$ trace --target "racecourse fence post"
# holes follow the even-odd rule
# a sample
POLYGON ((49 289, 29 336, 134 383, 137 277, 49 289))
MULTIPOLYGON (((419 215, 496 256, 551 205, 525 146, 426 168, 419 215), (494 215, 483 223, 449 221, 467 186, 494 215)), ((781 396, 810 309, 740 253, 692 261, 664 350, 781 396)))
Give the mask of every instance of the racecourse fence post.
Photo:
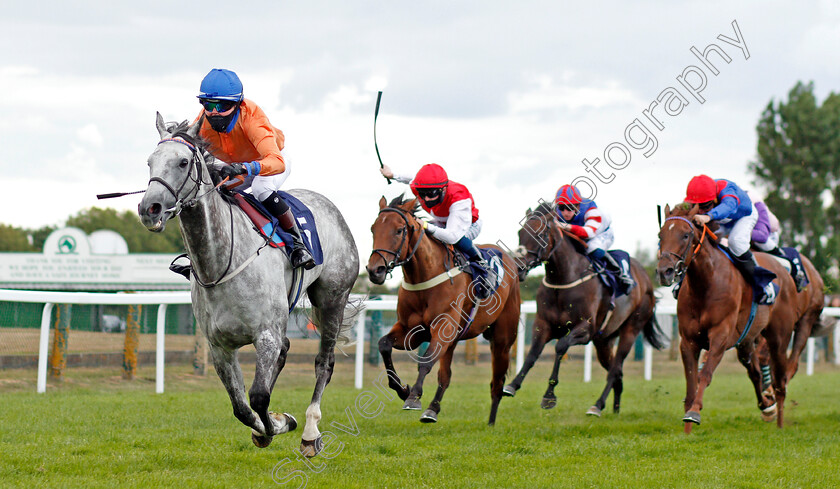
POLYGON ((515 344, 516 352, 516 371, 519 372, 524 364, 525 346, 525 327, 527 323, 527 312, 521 312, 517 332, 517 339, 515 344))
POLYGON ((140 320, 142 309, 142 305, 129 305, 128 307, 123 354, 123 368, 122 377, 126 380, 135 380, 137 372, 137 355, 139 344, 140 320))
POLYGON ((587 383, 591 381, 592 361, 592 352, 593 346, 591 342, 589 342, 585 345, 584 360, 584 366, 583 381, 587 383))
POLYGON ((42 312, 41 326, 39 346, 37 385, 37 393, 44 393, 46 390, 47 368, 47 363, 49 340, 49 333, 52 310, 54 305, 53 303, 45 303, 42 312))
POLYGON ((67 349, 72 307, 70 304, 60 304, 55 309, 55 323, 52 350, 50 357, 50 364, 49 375, 52 380, 62 381, 64 378, 64 372, 67 363, 66 356, 67 349))
POLYGON ((193 317, 193 324, 195 337, 193 365, 195 375, 202 376, 206 376, 206 371, 208 356, 208 348, 207 341, 197 321, 193 317))
POLYGON ((644 348, 644 380, 648 381, 652 380, 652 365, 653 349, 651 345, 645 343, 644 348))
POLYGON ((835 326, 833 330, 833 339, 834 361, 834 365, 840 365, 840 321, 835 326))
POLYGON ((167 304, 160 304, 158 308, 156 331, 156 393, 161 394, 164 392, 164 373, 165 351, 165 324, 167 304))
POLYGON ((356 328, 356 347, 355 370, 355 389, 363 389, 364 350, 364 340, 365 330, 366 312, 363 310, 358 314, 356 328))
POLYGON ((675 314, 671 316, 672 324, 670 343, 669 354, 669 359, 673 361, 678 360, 679 340, 679 330, 678 319, 675 314))
POLYGON ((473 365, 477 363, 478 356, 477 343, 477 338, 473 338, 465 341, 465 365, 473 365))
POLYGON ((806 357, 807 361, 806 366, 806 376, 812 376, 814 372, 814 365, 816 345, 815 342, 815 338, 807 338, 807 350, 806 357))

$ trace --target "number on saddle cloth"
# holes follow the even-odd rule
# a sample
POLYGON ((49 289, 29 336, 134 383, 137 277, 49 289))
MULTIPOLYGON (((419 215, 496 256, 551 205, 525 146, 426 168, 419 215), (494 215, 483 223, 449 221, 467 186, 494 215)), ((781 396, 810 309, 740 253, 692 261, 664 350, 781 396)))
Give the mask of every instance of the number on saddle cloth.
MULTIPOLYGON (((239 205, 254 224, 257 231, 268 240, 270 246, 285 249, 289 256, 293 250, 293 237, 283 230, 275 217, 271 215, 259 201, 249 193, 235 192, 234 197, 239 205)), ((278 191, 280 195, 289 205, 295 218, 303 240, 314 260, 316 265, 321 265, 323 261, 323 254, 317 229, 311 211, 300 201, 286 192, 278 191)))

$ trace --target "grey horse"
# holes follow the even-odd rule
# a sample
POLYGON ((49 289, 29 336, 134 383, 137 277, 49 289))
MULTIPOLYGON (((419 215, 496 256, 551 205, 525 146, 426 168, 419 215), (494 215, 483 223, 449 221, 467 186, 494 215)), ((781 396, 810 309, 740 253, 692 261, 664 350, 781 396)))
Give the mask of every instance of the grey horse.
MULTIPOLYGON (((241 209, 232 205, 215 190, 208 171, 212 158, 203 148, 203 143, 198 135, 200 123, 165 124, 158 112, 157 127, 161 140, 148 159, 151 178, 138 210, 142 222, 150 231, 161 232, 170 218, 179 215, 181 232, 192 263, 191 297, 194 314, 208 341, 215 369, 228 392, 236 418, 252 429, 252 440, 259 447, 267 447, 274 436, 294 430, 298 424, 292 415, 269 412, 270 396, 278 375, 284 366, 290 342, 286 335, 294 271, 284 251, 265 246, 265 240, 253 230, 252 224, 241 209), (254 344, 257 358, 255 376, 246 401, 244 381, 237 357, 238 348, 254 344)), ((323 446, 318 425, 321 418, 320 404, 324 389, 330 380, 334 363, 334 348, 338 339, 346 339, 345 333, 359 311, 358 304, 347 300, 359 270, 358 252, 350 230, 338 209, 326 197, 314 192, 297 189, 289 192, 309 207, 316 221, 323 250, 323 264, 303 273, 301 286, 312 304, 311 319, 320 332, 320 349, 315 359, 316 385, 306 416, 300 451, 308 457, 316 456, 323 446)))

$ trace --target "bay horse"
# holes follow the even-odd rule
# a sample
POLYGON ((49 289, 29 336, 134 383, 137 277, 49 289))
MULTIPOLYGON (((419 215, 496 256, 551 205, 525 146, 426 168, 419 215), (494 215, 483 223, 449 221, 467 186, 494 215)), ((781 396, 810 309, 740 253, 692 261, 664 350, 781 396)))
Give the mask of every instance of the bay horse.
POLYGON ((653 348, 662 349, 661 335, 654 315, 655 301, 652 283, 647 273, 637 260, 631 259, 631 273, 636 284, 629 293, 616 299, 611 310, 612 293, 598 278, 585 254, 585 244, 559 227, 552 204, 542 203, 531 213, 530 208, 519 234, 520 281, 524 280, 530 270, 544 263, 546 274, 536 294, 537 312, 532 328, 532 343, 521 370, 504 390, 505 395, 514 396, 549 341, 556 339, 554 366, 541 405, 544 410, 556 406, 555 388, 562 358, 571 346, 593 342, 600 365, 608 372, 606 385, 601 395, 586 414, 600 417, 610 391, 614 392, 613 413, 619 413, 621 396, 623 389, 623 364, 640 331, 653 348), (613 354, 613 347, 618 337, 618 349, 613 354))
MULTIPOLYGON (((252 440, 259 448, 268 446, 274 436, 294 430, 298 424, 292 415, 269 412, 270 397, 290 347, 286 332, 290 311, 289 291, 292 285, 293 271, 285 251, 265 246, 267 241, 253 230, 253 225, 243 212, 221 196, 211 181, 208 164, 212 159, 199 135, 200 121, 190 126, 185 122, 167 126, 158 112, 156 125, 161 139, 148 159, 151 178, 138 210, 142 222, 150 231, 161 232, 171 217, 179 216, 181 233, 192 264, 191 301, 196 318, 208 341, 215 369, 229 395, 235 417, 252 429, 252 440), (246 400, 243 378, 237 356, 238 348, 253 343, 257 355, 255 375, 246 400)), ((324 390, 332 375, 336 340, 344 339, 358 309, 348 298, 359 269, 358 252, 351 232, 338 209, 325 197, 314 192, 298 189, 289 192, 309 207, 316 222, 323 251, 323 263, 304 273, 298 282, 312 303, 312 321, 320 330, 320 348, 315 360, 316 383, 311 402, 307 410, 300 450, 307 457, 315 456, 323 446, 318 426, 321 417, 320 404, 324 390)))
MULTIPOLYGON (((373 236, 373 249, 366 268, 372 283, 382 284, 389 272, 402 265, 404 280, 398 293, 397 320, 388 333, 379 340, 379 348, 389 379, 389 385, 405 402, 403 409, 420 410, 424 379, 436 362, 440 361, 437 392, 420 418, 421 422, 436 422, 441 409, 441 401, 451 379, 451 365, 457 342, 483 335, 490 343, 492 359, 491 406, 488 424, 494 425, 506 373, 509 366, 510 350, 516 339, 520 310, 520 290, 515 265, 510 257, 502 252, 502 262, 495 258, 490 263, 502 280, 496 292, 484 301, 476 301, 470 276, 455 266, 453 248, 427 236, 415 212, 419 206, 417 199, 405 200, 399 196, 387 204, 383 196, 379 203, 379 213, 371 229, 373 236), (424 342, 429 342, 425 356, 413 358, 418 362, 418 377, 413 386, 403 385, 393 365, 392 349, 413 351, 424 342)), ((494 248, 501 251, 498 247, 483 245, 479 248, 494 248)))
POLYGON ((703 395, 725 351, 734 347, 754 386, 759 408, 764 412, 776 411, 777 426, 782 428, 784 404, 786 393, 788 361, 786 353, 796 322, 812 320, 808 309, 801 310, 793 278, 775 258, 764 253, 755 254, 760 266, 776 274, 775 281, 781 288, 773 305, 754 305, 752 287, 725 254, 714 242, 717 238, 709 226, 696 226, 691 219, 700 211, 698 205, 680 204, 672 210, 666 205, 665 219, 659 233, 660 244, 657 271, 661 285, 668 286, 684 274, 677 302, 681 354, 686 380, 684 431, 690 434, 693 424, 700 424, 703 395), (761 376, 755 349, 760 335, 766 339, 769 350, 775 401, 762 393, 761 376), (698 373, 698 360, 701 348, 708 351, 707 359, 698 373))

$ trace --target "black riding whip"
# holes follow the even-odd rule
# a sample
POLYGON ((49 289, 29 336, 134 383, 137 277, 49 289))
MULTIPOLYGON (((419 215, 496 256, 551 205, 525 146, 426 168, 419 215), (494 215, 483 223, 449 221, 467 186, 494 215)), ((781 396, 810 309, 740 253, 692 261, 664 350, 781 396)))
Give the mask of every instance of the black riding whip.
MULTIPOLYGON (((383 92, 379 90, 378 94, 375 108, 374 127, 374 139, 376 152, 381 168, 384 168, 384 164, 382 162, 378 147, 376 136, 376 124, 378 116, 380 105, 381 97, 383 92)), ((388 184, 391 184, 391 179, 386 177, 388 184)))
POLYGON ((125 196, 126 195, 136 194, 145 192, 146 190, 142 190, 131 192, 108 193, 102 194, 97 194, 97 199, 101 200, 125 196))
POLYGON ((662 226, 661 205, 657 204, 657 216, 660 229, 662 226))

